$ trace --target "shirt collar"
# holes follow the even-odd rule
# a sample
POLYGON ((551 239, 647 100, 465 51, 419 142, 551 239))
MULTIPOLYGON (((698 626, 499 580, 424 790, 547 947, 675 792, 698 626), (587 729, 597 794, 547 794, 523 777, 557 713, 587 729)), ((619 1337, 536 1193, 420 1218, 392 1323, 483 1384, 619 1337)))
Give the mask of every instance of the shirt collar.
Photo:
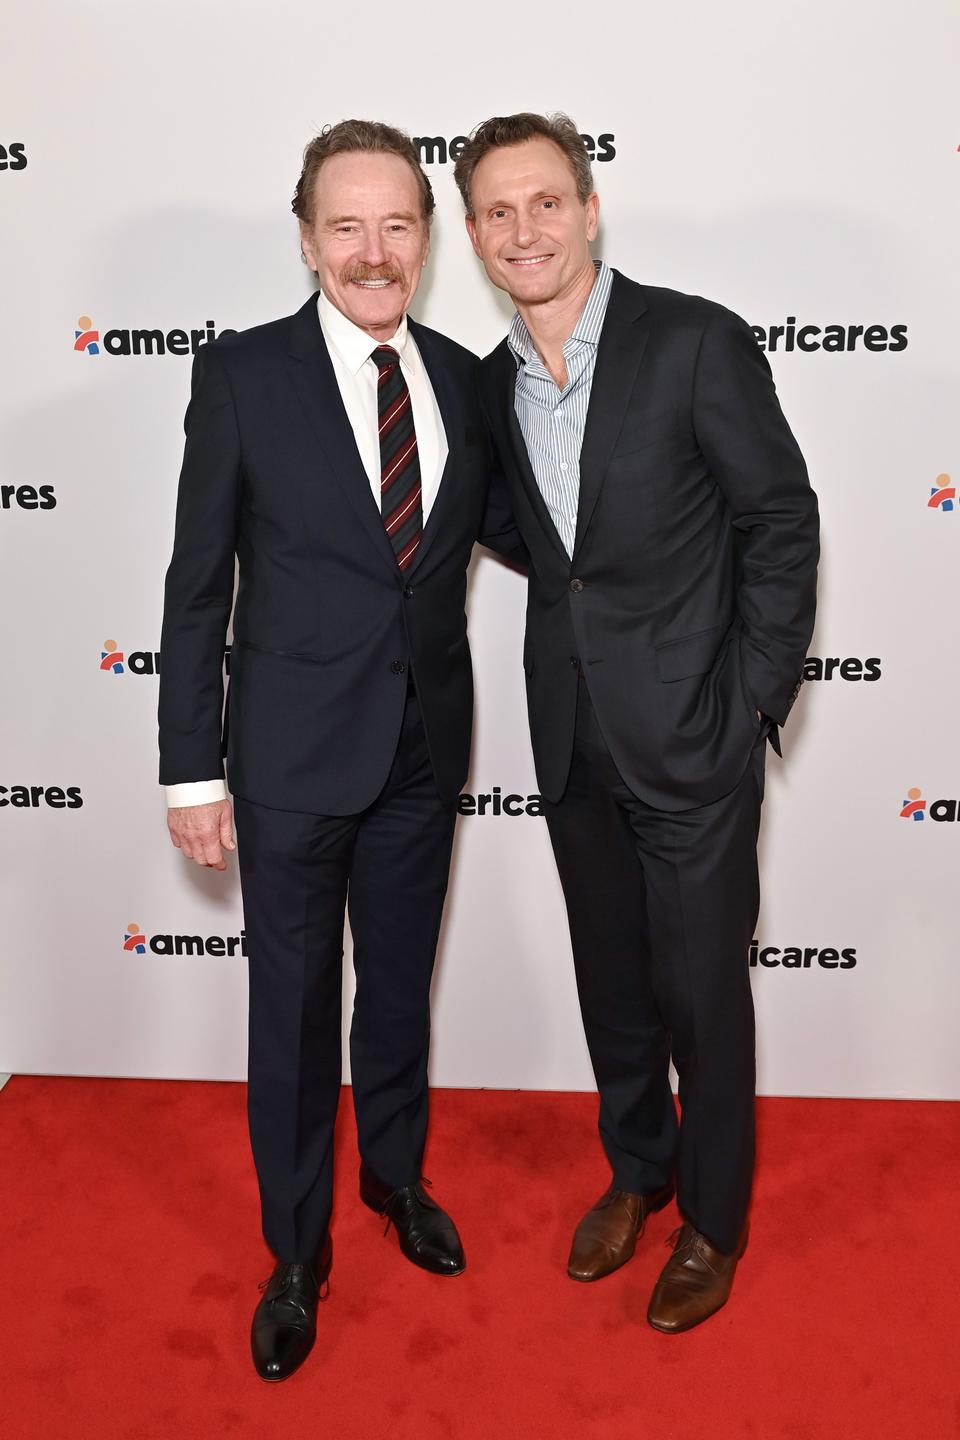
MULTIPOLYGON (((613 271, 604 261, 594 260, 596 275, 595 281, 575 327, 564 348, 575 343, 586 343, 594 346, 598 344, 612 285, 613 271)), ((519 313, 515 313, 508 336, 508 344, 519 365, 536 361, 539 357, 526 326, 519 313)))
POLYGON ((352 374, 356 376, 376 348, 387 345, 396 350, 404 361, 409 337, 406 315, 402 317, 396 332, 389 340, 378 342, 344 315, 321 290, 318 294, 317 308, 323 334, 328 345, 352 374))

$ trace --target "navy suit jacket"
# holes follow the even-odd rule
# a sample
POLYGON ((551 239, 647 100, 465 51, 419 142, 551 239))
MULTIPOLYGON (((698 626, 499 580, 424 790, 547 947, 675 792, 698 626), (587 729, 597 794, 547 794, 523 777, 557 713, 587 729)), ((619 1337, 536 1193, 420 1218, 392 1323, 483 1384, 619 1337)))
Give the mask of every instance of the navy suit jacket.
POLYGON ((208 779, 227 773, 232 793, 269 807, 332 815, 356 813, 375 800, 391 769, 412 667, 437 784, 443 798, 455 798, 466 777, 472 724, 472 674, 465 619, 466 568, 487 506, 490 452, 477 400, 477 358, 453 341, 411 320, 409 324, 434 388, 450 451, 416 558, 401 576, 357 449, 312 298, 295 315, 207 344, 196 355, 179 487, 174 547, 165 587, 159 715, 162 784, 208 779), (224 713, 223 650, 234 596, 235 560, 239 563, 227 705, 224 713))

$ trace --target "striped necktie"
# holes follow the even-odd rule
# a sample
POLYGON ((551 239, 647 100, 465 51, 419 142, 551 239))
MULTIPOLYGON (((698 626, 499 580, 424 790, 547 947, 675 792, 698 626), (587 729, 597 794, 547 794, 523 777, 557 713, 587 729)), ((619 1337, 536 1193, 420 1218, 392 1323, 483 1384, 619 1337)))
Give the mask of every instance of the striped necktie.
POLYGON ((405 570, 414 557, 421 540, 423 523, 420 464, 409 389, 402 373, 397 352, 388 346, 375 349, 371 356, 378 369, 378 420, 381 466, 381 513, 400 571, 405 570))

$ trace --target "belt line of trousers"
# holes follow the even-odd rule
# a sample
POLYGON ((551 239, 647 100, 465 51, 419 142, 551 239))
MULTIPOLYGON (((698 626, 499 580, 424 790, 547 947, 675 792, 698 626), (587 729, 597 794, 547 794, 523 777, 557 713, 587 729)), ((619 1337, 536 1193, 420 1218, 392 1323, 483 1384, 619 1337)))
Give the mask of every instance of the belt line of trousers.
POLYGON ((710 804, 679 812, 658 811, 637 798, 623 781, 609 753, 585 683, 580 679, 571 773, 562 799, 543 804, 567 907, 582 1018, 600 1097, 599 1129, 617 1188, 634 1192, 654 1191, 675 1173, 680 1212, 721 1251, 733 1253, 748 1211, 754 1162, 755 1027, 747 956, 759 910, 757 842, 763 793, 766 739, 759 733, 741 781, 732 792, 710 804), (680 1127, 668 1079, 671 1057, 679 1074, 680 1127))
POLYGON ((391 772, 377 800, 361 813, 340 818, 276 810, 236 797, 235 812, 250 978, 248 1088, 250 1136, 259 1185, 264 1238, 279 1259, 305 1262, 316 1254, 329 1223, 332 1205, 334 1124, 341 1087, 341 1006, 344 910, 349 914, 357 985, 350 1034, 351 1075, 361 1157, 383 1183, 393 1189, 420 1178, 428 1111, 429 993, 447 883, 457 802, 442 800, 437 791, 416 695, 409 693, 391 772))

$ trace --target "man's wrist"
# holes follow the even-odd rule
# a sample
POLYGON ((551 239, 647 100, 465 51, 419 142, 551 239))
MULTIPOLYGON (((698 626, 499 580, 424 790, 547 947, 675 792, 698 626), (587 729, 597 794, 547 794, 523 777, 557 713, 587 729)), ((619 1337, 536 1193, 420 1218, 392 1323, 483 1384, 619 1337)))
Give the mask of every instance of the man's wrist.
POLYGON ((218 779, 194 782, 184 782, 165 786, 168 807, 182 807, 222 801, 227 798, 226 786, 223 779, 218 779))

